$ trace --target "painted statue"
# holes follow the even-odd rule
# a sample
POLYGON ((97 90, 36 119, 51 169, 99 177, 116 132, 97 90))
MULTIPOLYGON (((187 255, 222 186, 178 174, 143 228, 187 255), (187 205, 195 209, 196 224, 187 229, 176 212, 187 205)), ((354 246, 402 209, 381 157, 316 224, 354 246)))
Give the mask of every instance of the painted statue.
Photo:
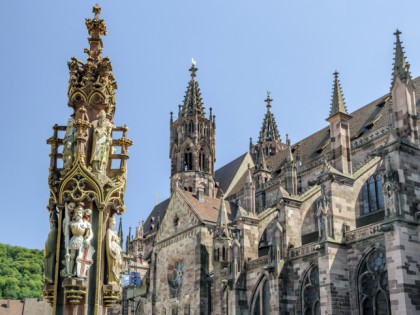
POLYGON ((67 123, 67 126, 65 135, 63 141, 63 151, 62 155, 63 161, 63 169, 67 169, 71 167, 74 161, 74 151, 76 138, 75 136, 76 130, 74 127, 74 119, 70 118, 67 123))
POLYGON ((121 253, 122 251, 121 245, 121 241, 117 234, 114 230, 116 223, 115 217, 111 217, 109 220, 109 227, 107 231, 106 238, 106 251, 108 267, 108 284, 115 284, 119 285, 120 281, 120 276, 122 261, 121 253))
POLYGON ((106 119, 106 115, 104 110, 101 110, 98 115, 98 121, 97 126, 94 130, 91 161, 93 172, 97 173, 101 173, 105 174, 106 172, 108 161, 110 149, 112 142, 111 134, 112 126, 106 119))
POLYGON ((57 215, 55 212, 51 212, 50 217, 50 231, 46 240, 44 250, 44 277, 46 283, 54 283, 55 270, 56 254, 57 227, 57 215))
POLYGON ((91 245, 91 241, 93 237, 93 233, 89 218, 92 210, 83 208, 84 204, 81 201, 77 204, 73 203, 66 204, 66 213, 65 218, 63 221, 63 232, 65 236, 65 245, 66 253, 64 263, 65 267, 61 272, 62 277, 69 277, 86 278, 86 273, 92 264, 93 262, 92 258, 94 251, 93 247, 91 245))

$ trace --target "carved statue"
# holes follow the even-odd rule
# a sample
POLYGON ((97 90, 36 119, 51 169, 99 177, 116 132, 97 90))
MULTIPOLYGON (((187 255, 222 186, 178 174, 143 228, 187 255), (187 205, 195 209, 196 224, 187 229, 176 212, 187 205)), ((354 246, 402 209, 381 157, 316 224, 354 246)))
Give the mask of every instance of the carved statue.
POLYGON ((97 126, 94 130, 91 161, 93 172, 105 174, 106 172, 111 144, 112 144, 111 132, 112 126, 106 119, 106 114, 104 110, 101 110, 98 115, 98 122, 97 126))
POLYGON ((55 270, 56 252, 57 228, 57 215, 55 212, 51 212, 50 217, 50 231, 46 240, 44 250, 44 277, 46 283, 54 283, 55 270))
POLYGON ((324 189, 322 189, 322 195, 319 199, 317 203, 317 219, 319 236, 319 240, 324 240, 328 237, 334 238, 333 237, 333 230, 331 214, 329 201, 328 198, 325 193, 324 189))
POLYGON ((106 240, 106 251, 108 267, 108 284, 115 284, 119 285, 120 281, 120 275, 122 263, 122 259, 121 255, 122 249, 120 245, 121 241, 117 234, 114 230, 116 223, 115 217, 111 217, 109 220, 109 227, 107 231, 106 240))
POLYGON ((73 203, 66 204, 66 213, 65 218, 63 221, 63 232, 65 236, 65 245, 66 253, 64 263, 65 267, 61 272, 62 277, 69 277, 86 278, 86 273, 92 264, 93 262, 92 258, 94 250, 90 243, 93 237, 93 232, 89 221, 89 217, 91 214, 91 210, 83 208, 84 204, 80 201, 77 206, 73 203))
POLYGON ((62 156, 63 160, 63 165, 64 169, 67 169, 71 167, 73 163, 74 159, 75 136, 76 130, 74 127, 74 119, 70 118, 68 121, 65 135, 63 141, 63 152, 62 156))

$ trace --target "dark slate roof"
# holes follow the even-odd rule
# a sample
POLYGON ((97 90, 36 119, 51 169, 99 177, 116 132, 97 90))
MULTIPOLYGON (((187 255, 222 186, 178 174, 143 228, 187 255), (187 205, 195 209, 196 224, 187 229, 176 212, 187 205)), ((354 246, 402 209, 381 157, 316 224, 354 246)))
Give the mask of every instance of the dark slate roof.
POLYGON ((246 156, 247 152, 246 152, 234 160, 223 166, 217 170, 216 170, 215 174, 215 178, 218 183, 219 183, 219 189, 220 189, 225 193, 229 187, 233 179, 246 156))
POLYGON ((144 223, 144 235, 145 235, 151 232, 151 227, 153 223, 155 225, 155 229, 156 231, 158 220, 158 213, 160 217, 160 221, 161 223, 166 213, 166 210, 169 204, 170 198, 168 198, 155 206, 144 223))
MULTIPOLYGON (((390 116, 385 101, 390 97, 390 93, 387 94, 349 114, 352 118, 349 123, 350 125, 350 135, 352 140, 365 136, 382 128, 390 125, 390 116)), ((293 145, 292 150, 296 159, 296 149, 299 144, 300 147, 301 158, 303 164, 307 163, 331 151, 330 142, 329 126, 326 127, 318 131, 293 145)), ((419 106, 420 90, 420 77, 413 80, 416 90, 417 107, 419 106)), ((284 158, 279 162, 281 163, 284 158)))

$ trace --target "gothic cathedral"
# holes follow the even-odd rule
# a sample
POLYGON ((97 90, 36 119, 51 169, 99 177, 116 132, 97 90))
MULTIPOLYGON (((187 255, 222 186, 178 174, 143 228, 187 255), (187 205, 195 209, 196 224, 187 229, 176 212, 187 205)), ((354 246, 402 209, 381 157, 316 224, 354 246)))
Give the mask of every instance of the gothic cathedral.
POLYGON ((249 148, 239 157, 216 170, 216 120, 211 108, 206 113, 198 82, 195 60, 190 69, 190 78, 182 105, 170 117, 169 159, 171 164, 170 197, 153 208, 145 221, 137 227, 135 237, 127 236, 125 254, 121 250, 122 229, 115 233, 116 216, 124 212, 123 198, 125 187, 127 151, 132 142, 126 138, 127 126, 115 127, 114 122, 116 84, 109 59, 101 56, 102 41, 100 36, 106 34, 105 22, 99 18, 100 7, 94 7, 95 18, 86 22, 90 36, 87 62, 73 58, 70 62, 69 105, 73 112, 66 126, 54 126, 54 135, 48 141, 52 149, 49 181, 51 194, 49 202, 51 229, 46 245, 51 254, 45 258, 45 295, 51 302, 56 314, 104 314, 106 308, 118 311, 117 301, 125 298, 120 287, 120 275, 133 258, 140 272, 142 290, 134 298, 132 311, 136 314, 167 315, 263 315, 286 314, 315 315, 356 315, 417 314, 420 310, 420 151, 418 130, 420 95, 420 78, 412 79, 400 38, 401 33, 397 30, 391 87, 387 94, 353 112, 348 112, 337 71, 333 76, 333 93, 330 107, 324 109, 328 126, 293 144, 287 135, 283 141, 272 110, 274 101, 268 92, 265 101, 267 109, 257 141, 250 140, 249 148), (118 155, 114 147, 120 147, 118 155))

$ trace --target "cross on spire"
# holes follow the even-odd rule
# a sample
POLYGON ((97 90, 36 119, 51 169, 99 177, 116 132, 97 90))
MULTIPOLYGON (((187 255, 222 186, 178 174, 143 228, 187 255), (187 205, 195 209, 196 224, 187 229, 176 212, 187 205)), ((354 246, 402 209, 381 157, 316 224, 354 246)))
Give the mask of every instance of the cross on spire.
POLYGON ((273 100, 271 97, 271 92, 267 90, 267 97, 264 101, 267 103, 266 108, 267 106, 267 111, 263 121, 263 124, 261 129, 259 138, 259 142, 262 142, 276 140, 280 140, 280 136, 278 130, 273 113, 271 111, 271 103, 273 100))
POLYGON ((337 70, 332 74, 334 75, 333 92, 330 111, 330 117, 338 113, 341 113, 348 114, 343 95, 339 79, 339 74, 337 70))
POLYGON ((198 68, 196 68, 196 61, 193 57, 192 60, 192 65, 190 69, 189 70, 191 73, 192 80, 193 79, 196 77, 196 70, 197 72, 198 68))
POLYGON ((398 76, 401 81, 405 83, 410 77, 409 67, 409 63, 406 60, 401 40, 400 41, 400 36, 401 32, 397 29, 394 33, 396 37, 394 58, 393 71, 393 75, 392 86, 394 86, 396 76, 397 77, 398 76))
POLYGON ((267 97, 264 101, 268 104, 266 105, 267 109, 270 109, 271 107, 271 102, 274 100, 270 98, 271 92, 267 90, 267 97))

